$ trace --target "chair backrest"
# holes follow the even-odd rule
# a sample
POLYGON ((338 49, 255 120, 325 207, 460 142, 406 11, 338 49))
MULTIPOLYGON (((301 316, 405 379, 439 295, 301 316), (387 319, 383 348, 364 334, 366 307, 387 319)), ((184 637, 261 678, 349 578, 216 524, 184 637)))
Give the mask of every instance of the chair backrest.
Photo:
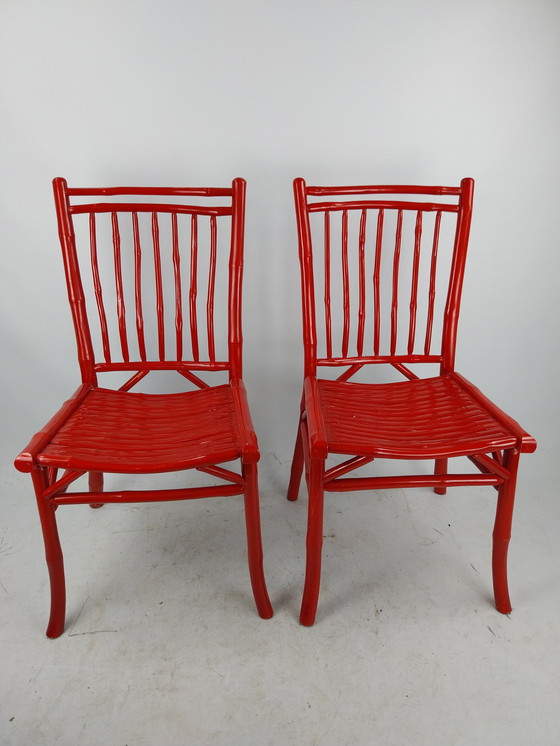
POLYGON ((453 370, 457 325, 472 209, 473 179, 463 179, 459 187, 393 186, 355 186, 329 187, 309 186, 299 177, 294 184, 302 283, 305 360, 305 375, 315 375, 317 366, 350 366, 348 377, 363 364, 385 362, 400 367, 408 363, 439 363, 443 370, 453 370))
POLYGON ((157 188, 127 187, 105 188, 69 188, 64 178, 56 178, 53 183, 59 230, 69 297, 77 340, 79 361, 83 380, 96 383, 98 373, 110 371, 137 371, 128 388, 151 370, 177 370, 200 386, 202 381, 191 371, 227 371, 234 377, 241 376, 241 307, 245 195, 245 180, 237 178, 229 188, 157 188))

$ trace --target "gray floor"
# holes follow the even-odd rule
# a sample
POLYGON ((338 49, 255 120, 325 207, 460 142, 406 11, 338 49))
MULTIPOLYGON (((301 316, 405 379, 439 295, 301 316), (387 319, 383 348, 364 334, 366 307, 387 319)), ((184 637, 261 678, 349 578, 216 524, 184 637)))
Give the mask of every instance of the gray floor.
POLYGON ((242 505, 239 498, 140 506, 70 507, 59 511, 67 567, 69 600, 66 633, 54 642, 43 636, 48 613, 47 580, 36 510, 29 479, 10 470, 2 474, 6 521, 1 536, 2 655, 0 744, 152 746, 167 744, 227 745, 310 744, 559 744, 560 702, 558 689, 560 612, 557 537, 559 510, 551 478, 553 463, 543 451, 525 459, 521 475, 509 567, 514 613, 502 617, 491 604, 489 545, 495 492, 490 489, 455 489, 442 498, 427 489, 327 496, 323 585, 316 627, 302 628, 297 619, 303 576, 306 498, 290 505, 283 497, 290 455, 265 454, 261 463, 262 512, 267 576, 276 616, 265 622, 255 613, 246 570, 242 505))

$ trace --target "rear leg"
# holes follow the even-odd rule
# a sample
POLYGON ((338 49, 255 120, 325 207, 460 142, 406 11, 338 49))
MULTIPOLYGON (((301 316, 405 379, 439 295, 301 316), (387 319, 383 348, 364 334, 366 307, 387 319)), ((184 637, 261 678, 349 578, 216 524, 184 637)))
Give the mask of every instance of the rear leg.
POLYGON ((299 422, 291 469, 291 470, 287 496, 288 500, 293 501, 297 500, 303 471, 304 459, 302 432, 301 420, 299 422))
MULTIPOLYGON (((90 471, 88 476, 89 486, 89 492, 98 494, 103 492, 104 487, 104 483, 103 472, 99 471, 90 471)), ((98 509, 104 505, 104 503, 90 503, 90 507, 94 509, 98 509)))
MULTIPOLYGON (((435 468, 434 475, 444 475, 448 473, 448 459, 446 458, 435 459, 435 468)), ((435 494, 443 495, 447 493, 447 488, 443 486, 441 487, 435 487, 434 490, 435 494)))

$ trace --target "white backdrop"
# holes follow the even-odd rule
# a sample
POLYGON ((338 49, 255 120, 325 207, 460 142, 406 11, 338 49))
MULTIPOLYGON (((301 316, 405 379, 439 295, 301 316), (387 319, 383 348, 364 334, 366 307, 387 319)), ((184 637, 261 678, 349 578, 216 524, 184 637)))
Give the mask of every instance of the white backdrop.
POLYGON ((0 342, 2 351, 2 464, 7 470, 18 451, 78 384, 75 348, 64 284, 51 193, 51 178, 61 174, 73 185, 228 185, 236 175, 248 179, 245 294, 245 377, 263 453, 289 457, 297 412, 301 371, 299 284, 291 180, 302 175, 311 183, 401 182, 454 185, 465 175, 476 178, 474 218, 459 338, 458 368, 537 437, 541 451, 525 460, 524 471, 536 473, 553 440, 560 414, 556 380, 559 369, 558 228, 560 5, 556 0, 394 0, 382 3, 375 0, 151 0, 3 0, 0 11, 2 137, 0 342))

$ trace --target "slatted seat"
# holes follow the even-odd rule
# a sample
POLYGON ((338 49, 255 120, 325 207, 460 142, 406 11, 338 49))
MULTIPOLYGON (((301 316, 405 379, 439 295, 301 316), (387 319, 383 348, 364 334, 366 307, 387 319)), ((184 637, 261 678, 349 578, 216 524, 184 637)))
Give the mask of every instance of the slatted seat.
POLYGON ((42 466, 69 469, 123 473, 173 471, 235 460, 243 454, 236 411, 231 388, 227 385, 198 391, 170 394, 146 394, 93 388, 37 458, 42 466))
POLYGON ((536 449, 534 439, 455 370, 456 337, 472 209, 473 179, 464 179, 458 187, 434 186, 308 186, 303 179, 295 179, 294 186, 302 283, 304 362, 304 388, 288 493, 289 500, 296 500, 304 469, 308 490, 308 509, 306 570, 300 620, 305 626, 314 624, 319 596, 325 492, 431 486, 440 495, 452 486, 487 485, 498 489, 492 560, 495 605, 503 614, 511 611, 507 577, 507 558, 519 455, 536 449), (347 476, 378 459, 435 460, 435 472, 378 476, 347 476), (384 365, 403 373, 405 381, 380 383, 373 374, 365 384, 349 380, 384 365), (450 471, 448 460, 467 456, 467 471, 450 471), (433 376, 433 366, 439 367, 439 375, 433 376), (322 371, 334 373, 334 381, 322 371), (351 457, 340 462, 340 454, 351 457))
POLYGON ((242 377, 242 341, 241 316, 245 195, 245 181, 236 178, 228 188, 165 188, 143 187, 70 188, 60 177, 53 182, 65 274, 76 337, 82 385, 16 458, 15 467, 32 475, 41 522, 51 589, 51 612, 47 630, 48 637, 58 637, 64 630, 66 598, 63 558, 54 511, 61 505, 147 502, 244 495, 250 580, 259 616, 269 619, 273 614, 264 579, 257 473, 259 452, 242 377), (193 468, 202 474, 206 483, 173 489, 162 488, 106 490, 103 473, 154 475, 193 468), (174 377, 181 382, 180 391, 163 388, 143 393, 130 390, 141 382, 152 382, 154 375, 174 377), (117 389, 101 384, 108 376, 111 381, 126 378, 117 389), (88 474, 88 489, 80 490, 76 481, 88 474), (239 462, 239 471, 229 465, 231 461, 239 462))
POLYGON ((440 377, 373 385, 349 382, 318 380, 320 406, 323 414, 329 453, 371 455, 377 458, 396 458, 411 459, 474 455, 487 448, 490 443, 495 450, 514 447, 517 441, 515 435, 471 396, 452 374, 440 377))

